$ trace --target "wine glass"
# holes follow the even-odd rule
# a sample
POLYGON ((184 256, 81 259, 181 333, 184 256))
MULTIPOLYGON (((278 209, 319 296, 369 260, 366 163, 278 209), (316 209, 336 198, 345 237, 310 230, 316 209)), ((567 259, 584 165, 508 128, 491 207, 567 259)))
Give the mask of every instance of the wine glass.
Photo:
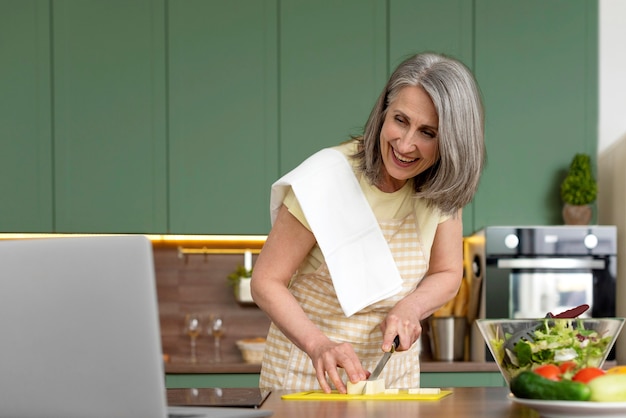
POLYGON ((221 339, 225 332, 225 328, 223 318, 219 315, 211 315, 210 320, 210 324, 209 333, 213 336, 214 340, 215 359, 216 363, 221 361, 221 339))
POLYGON ((185 315, 184 328, 185 333, 189 336, 190 340, 191 353, 190 360, 193 363, 197 362, 196 351, 196 341, 200 334, 201 330, 201 323, 199 314, 193 313, 189 313, 185 315))

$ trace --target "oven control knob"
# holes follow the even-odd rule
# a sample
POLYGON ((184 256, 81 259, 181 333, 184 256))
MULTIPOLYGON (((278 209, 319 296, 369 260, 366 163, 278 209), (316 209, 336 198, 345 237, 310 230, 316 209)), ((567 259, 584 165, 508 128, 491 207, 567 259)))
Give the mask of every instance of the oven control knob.
POLYGON ((510 234, 505 237, 504 242, 505 246, 510 249, 512 249, 516 248, 519 244, 519 239, 517 235, 513 234, 510 234))
POLYGON ((589 249, 593 249, 597 247, 598 243, 598 237, 592 234, 587 234, 584 239, 584 243, 585 247, 589 249))

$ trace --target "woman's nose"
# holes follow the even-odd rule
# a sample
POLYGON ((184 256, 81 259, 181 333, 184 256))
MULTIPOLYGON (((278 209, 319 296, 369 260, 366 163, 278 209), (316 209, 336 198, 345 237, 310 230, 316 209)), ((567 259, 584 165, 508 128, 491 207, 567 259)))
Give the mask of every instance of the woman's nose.
POLYGON ((407 131, 399 138, 398 145, 399 151, 404 152, 411 151, 417 147, 417 142, 415 138, 415 132, 411 130, 412 131, 407 131))

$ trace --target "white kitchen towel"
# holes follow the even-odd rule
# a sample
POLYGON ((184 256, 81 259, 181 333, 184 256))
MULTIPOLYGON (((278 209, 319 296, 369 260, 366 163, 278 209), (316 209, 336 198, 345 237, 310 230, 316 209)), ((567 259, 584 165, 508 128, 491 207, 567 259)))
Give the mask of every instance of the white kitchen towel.
POLYGON ((372 211, 346 158, 340 151, 333 149, 324 149, 311 156, 272 185, 270 206, 272 225, 275 220, 279 209, 290 186, 294 192, 324 256, 341 306, 346 316, 349 317, 365 307, 396 294, 401 290, 402 280, 388 244, 372 211))

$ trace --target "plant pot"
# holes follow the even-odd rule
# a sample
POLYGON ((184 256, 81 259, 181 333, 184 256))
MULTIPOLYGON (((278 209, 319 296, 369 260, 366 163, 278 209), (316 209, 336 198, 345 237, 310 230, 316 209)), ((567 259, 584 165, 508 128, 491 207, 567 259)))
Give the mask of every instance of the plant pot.
POLYGON ((589 205, 578 205, 564 204, 562 212, 563 220, 566 225, 587 225, 590 223, 593 213, 592 207, 589 205))
POLYGON ((242 305, 256 305, 253 299, 252 299, 250 286, 251 278, 241 277, 238 282, 235 286, 234 290, 235 298, 238 303, 242 305))

